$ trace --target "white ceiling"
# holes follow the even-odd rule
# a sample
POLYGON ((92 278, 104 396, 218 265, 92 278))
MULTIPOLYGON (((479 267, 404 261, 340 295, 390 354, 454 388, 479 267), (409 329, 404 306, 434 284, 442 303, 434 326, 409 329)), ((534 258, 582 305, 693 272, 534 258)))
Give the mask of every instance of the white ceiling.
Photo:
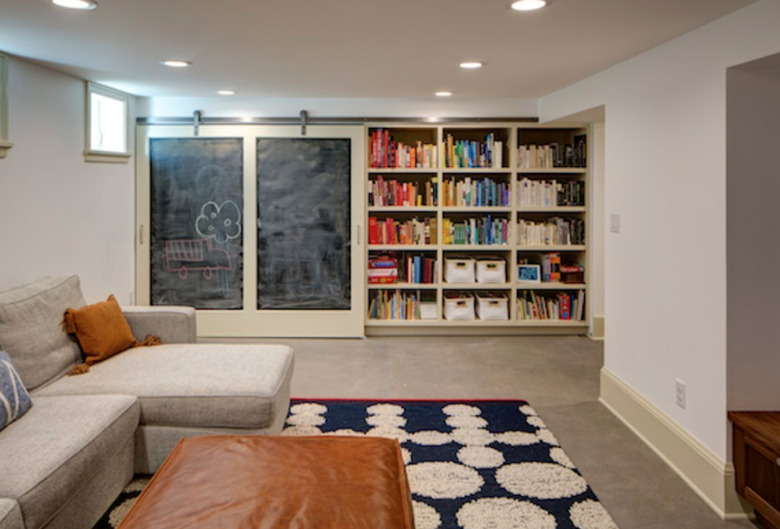
POLYGON ((181 0, 98 0, 98 9, 82 13, 53 6, 49 0, 0 0, 0 50, 141 96, 212 96, 218 88, 233 88, 244 96, 289 97, 380 97, 428 98, 437 90, 452 90, 458 98, 535 98, 565 86, 745 6, 755 0, 552 0, 546 9, 525 14, 508 9, 509 0, 181 0), (159 65, 166 58, 182 58, 195 63, 187 70, 175 70, 159 65), (476 71, 461 70, 457 63, 468 59, 484 61, 485 67, 476 71))

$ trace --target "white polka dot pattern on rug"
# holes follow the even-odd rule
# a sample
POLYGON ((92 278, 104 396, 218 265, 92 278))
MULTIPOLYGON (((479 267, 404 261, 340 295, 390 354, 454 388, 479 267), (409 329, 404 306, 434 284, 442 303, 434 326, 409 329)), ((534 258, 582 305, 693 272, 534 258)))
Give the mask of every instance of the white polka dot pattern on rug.
POLYGON ((108 521, 111 527, 116 528, 132 507, 135 503, 137 498, 129 498, 117 506, 113 508, 109 515, 108 521))
POLYGON ((529 405, 525 405, 521 406, 517 409, 523 413, 528 416, 536 416, 538 415, 536 411, 529 405))
POLYGON ((354 430, 348 429, 341 429, 328 432, 323 432, 323 435, 334 436, 361 436, 365 435, 361 432, 358 432, 354 430))
POLYGON ((551 445, 556 446, 560 446, 558 441, 549 429, 544 428, 539 430, 538 430, 536 434, 539 439, 544 442, 551 445))
POLYGON ((453 416, 477 416, 481 414, 481 411, 478 407, 469 405, 461 404, 450 404, 441 409, 446 415, 453 416))
POLYGON ((545 510, 527 501, 520 501, 509 498, 484 498, 469 502, 462 506, 457 515, 458 525, 464 529, 556 529, 557 524, 554 516, 545 510))
POLYGON ((570 510, 570 518, 573 524, 579 529, 618 529, 618 527, 607 512, 599 502, 591 500, 587 500, 573 505, 570 510))
POLYGON ((452 431, 452 439, 457 443, 468 446, 487 446, 495 441, 495 435, 483 429, 463 428, 459 428, 452 431))
POLYGON ((368 436, 389 438, 398 440, 401 443, 409 439, 409 434, 403 429, 391 426, 376 426, 365 433, 368 436))
POLYGON ((467 446, 460 449, 457 454, 459 461, 468 466, 479 469, 496 468, 502 465, 505 461, 504 455, 499 451, 492 448, 480 446, 467 446))
POLYGON ((303 436, 322 435, 323 433, 319 428, 312 426, 287 426, 281 433, 281 435, 290 436, 303 436))
POLYGON ((290 407, 290 413, 295 415, 296 414, 323 415, 327 412, 327 407, 323 405, 315 403, 299 403, 301 404, 296 404, 290 407))
POLYGON ((541 499, 551 499, 571 497, 584 492, 587 488, 587 483, 581 476, 572 470, 553 463, 521 463, 506 465, 498 469, 496 473, 497 482, 505 489, 511 493, 541 499))
POLYGON ((471 468, 451 462, 425 462, 407 466, 407 473, 412 493, 435 499, 452 499, 467 496, 475 493, 481 489, 484 481, 477 471, 471 468))
POLYGON ((136 478, 129 483, 124 489, 123 492, 127 493, 140 492, 149 484, 150 478, 136 478))
POLYGON ((497 442, 513 446, 526 446, 538 443, 540 442, 540 438, 535 433, 521 432, 506 432, 494 435, 497 442))
POLYGON ((383 403, 379 404, 376 404, 368 407, 366 410, 369 415, 398 416, 403 415, 404 411, 403 407, 392 404, 383 403))
POLYGON ((287 423, 294 426, 320 426, 324 424, 326 420, 324 416, 319 415, 307 414, 296 414, 291 416, 287 419, 287 423))
POLYGON ((550 456, 552 460, 568 468, 573 469, 575 468, 575 466, 566 453, 559 447, 554 447, 550 449, 550 456))
POLYGON ((415 529, 439 529, 441 525, 441 518, 436 509, 424 503, 417 501, 412 502, 415 526, 415 529))
POLYGON ((446 419, 446 424, 454 428, 487 428, 488 423, 485 419, 477 416, 471 416, 462 415, 458 416, 451 416, 446 419))
POLYGON ((370 416, 366 419, 367 424, 374 426, 381 426, 398 428, 406 426, 406 418, 396 415, 374 415, 370 416))
POLYGON ((434 446, 439 446, 452 442, 452 437, 450 434, 437 431, 432 430, 428 431, 422 431, 409 435, 409 440, 414 443, 419 445, 434 446))

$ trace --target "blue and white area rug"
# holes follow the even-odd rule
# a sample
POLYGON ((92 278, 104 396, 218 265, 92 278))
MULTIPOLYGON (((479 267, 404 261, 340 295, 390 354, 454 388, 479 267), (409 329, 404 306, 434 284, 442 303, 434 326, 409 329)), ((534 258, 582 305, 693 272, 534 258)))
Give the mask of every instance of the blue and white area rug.
POLYGON ((525 401, 386 401, 294 400, 282 435, 367 435, 396 438, 401 445, 411 489, 417 529, 617 529, 616 525, 541 419, 525 401))
MULTIPOLYGON (((400 442, 408 473, 417 529, 618 529, 616 525, 543 422, 525 401, 382 401, 293 399, 282 435, 368 435, 395 438, 400 442)), ((124 491, 94 529, 114 529, 148 482, 148 477, 138 476, 124 491)))

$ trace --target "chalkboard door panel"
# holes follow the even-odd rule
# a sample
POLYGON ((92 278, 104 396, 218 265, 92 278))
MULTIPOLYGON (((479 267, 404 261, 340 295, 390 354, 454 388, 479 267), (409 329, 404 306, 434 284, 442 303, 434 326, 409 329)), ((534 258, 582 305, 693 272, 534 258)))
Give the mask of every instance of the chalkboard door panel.
POLYGON ((300 126, 201 124, 197 133, 191 125, 138 125, 136 153, 137 182, 136 299, 140 305, 186 305, 196 307, 198 336, 206 338, 241 337, 363 337, 365 326, 365 248, 361 226, 365 218, 365 180, 362 174, 365 164, 365 127, 308 125, 304 136, 300 126))
POLYGON ((243 307, 242 269, 243 263, 242 225, 243 203, 243 146, 241 138, 155 138, 150 141, 151 228, 150 240, 151 305, 186 305, 201 309, 220 309, 237 310, 243 307))
POLYGON ((257 246, 258 256, 257 309, 288 310, 347 310, 351 308, 350 230, 350 140, 335 138, 258 138, 257 143, 257 205, 258 215, 257 246))

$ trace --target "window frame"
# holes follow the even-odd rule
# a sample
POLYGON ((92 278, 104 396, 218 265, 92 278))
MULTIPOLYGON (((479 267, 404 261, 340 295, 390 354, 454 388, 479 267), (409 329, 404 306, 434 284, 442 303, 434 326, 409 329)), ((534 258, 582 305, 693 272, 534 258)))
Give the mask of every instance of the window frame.
POLYGON ((131 95, 93 82, 87 81, 85 84, 85 113, 86 117, 85 124, 85 161, 90 162, 127 163, 131 156, 130 146, 131 142, 130 109, 131 95), (91 148, 92 122, 92 94, 96 94, 119 101, 124 105, 124 116, 125 138, 124 151, 119 152, 99 150, 91 148))
POLYGON ((5 158, 8 150, 12 148, 13 144, 8 141, 8 57, 0 51, 0 158, 5 158))

